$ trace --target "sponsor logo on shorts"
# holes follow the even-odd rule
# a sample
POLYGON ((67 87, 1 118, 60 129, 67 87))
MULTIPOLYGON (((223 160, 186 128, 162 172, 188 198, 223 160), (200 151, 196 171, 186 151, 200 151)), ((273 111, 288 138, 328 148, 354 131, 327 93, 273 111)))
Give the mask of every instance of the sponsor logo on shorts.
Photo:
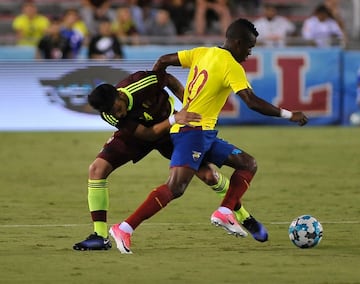
POLYGON ((231 154, 235 155, 240 154, 243 152, 239 149, 234 149, 231 154))

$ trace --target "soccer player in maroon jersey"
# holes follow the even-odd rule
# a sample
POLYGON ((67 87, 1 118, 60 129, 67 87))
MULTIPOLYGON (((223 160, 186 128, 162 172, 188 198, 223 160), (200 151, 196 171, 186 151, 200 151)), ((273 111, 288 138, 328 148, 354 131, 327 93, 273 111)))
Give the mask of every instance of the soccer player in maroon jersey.
MULTIPOLYGON (((118 129, 107 142, 89 167, 88 188, 88 203, 95 231, 89 237, 73 246, 74 250, 106 250, 112 247, 108 237, 107 220, 107 213, 109 205, 108 185, 107 178, 113 171, 130 161, 138 162, 153 150, 158 150, 165 158, 170 159, 173 150, 173 146, 170 139, 169 130, 172 124, 177 123, 185 124, 200 120, 200 116, 186 111, 186 107, 177 113, 174 108, 174 100, 163 87, 168 87, 181 101, 183 96, 183 85, 174 77, 166 72, 139 71, 130 75, 114 86, 107 84, 102 84, 95 88, 87 98, 92 107, 99 111, 101 116, 104 120, 118 129)), ((228 179, 218 172, 211 165, 204 163, 197 173, 198 177, 220 194, 224 194, 229 183, 228 179)))

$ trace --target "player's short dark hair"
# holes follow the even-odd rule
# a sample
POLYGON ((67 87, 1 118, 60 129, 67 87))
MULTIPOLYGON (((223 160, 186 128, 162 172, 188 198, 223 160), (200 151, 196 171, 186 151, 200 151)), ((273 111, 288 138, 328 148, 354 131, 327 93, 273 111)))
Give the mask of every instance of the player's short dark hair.
POLYGON ((256 38, 259 34, 255 27, 253 23, 246 19, 242 18, 236 20, 230 24, 226 31, 226 38, 229 39, 241 39, 248 38, 248 32, 252 33, 256 38))
POLYGON ((332 13, 330 9, 325 5, 323 4, 319 4, 321 5, 316 6, 314 10, 314 14, 326 14, 328 17, 333 18, 334 18, 332 13))
POLYGON ((88 96, 88 101, 89 103, 92 107, 100 112, 110 112, 114 104, 116 98, 118 94, 117 90, 113 85, 104 83, 96 87, 88 96))

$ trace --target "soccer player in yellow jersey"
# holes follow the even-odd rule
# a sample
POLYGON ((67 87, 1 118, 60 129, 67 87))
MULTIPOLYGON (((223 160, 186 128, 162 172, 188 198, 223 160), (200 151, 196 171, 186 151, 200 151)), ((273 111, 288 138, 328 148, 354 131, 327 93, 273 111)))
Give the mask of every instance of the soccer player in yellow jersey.
MULTIPOLYGON (((246 236, 247 234, 238 222, 233 212, 241 207, 241 198, 246 191, 257 169, 256 161, 253 157, 239 148, 217 137, 217 132, 215 128, 218 116, 228 97, 233 90, 246 104, 249 108, 264 115, 276 117, 282 117, 303 126, 307 123, 307 118, 303 112, 299 111, 294 112, 276 107, 255 95, 248 81, 244 70, 241 64, 251 54, 251 50, 255 46, 258 33, 252 23, 245 19, 238 19, 228 27, 224 44, 220 47, 201 47, 161 56, 155 64, 153 69, 157 71, 165 70, 168 65, 179 66, 190 69, 184 93, 183 105, 188 105, 188 111, 197 113, 201 115, 201 122, 193 123, 193 127, 178 124, 174 124, 171 129, 171 137, 174 147, 170 165, 170 176, 166 183, 155 188, 137 210, 124 221, 111 227, 110 233, 115 240, 121 253, 130 253, 131 237, 132 233, 141 222, 151 217, 163 208, 171 201, 182 195, 204 159, 220 167, 224 165, 231 167, 235 170, 230 179, 229 188, 220 206, 211 216, 211 223, 222 227, 235 236, 246 236)), ((251 225, 241 224, 259 241, 265 241, 269 238, 266 229, 250 215, 251 225)))

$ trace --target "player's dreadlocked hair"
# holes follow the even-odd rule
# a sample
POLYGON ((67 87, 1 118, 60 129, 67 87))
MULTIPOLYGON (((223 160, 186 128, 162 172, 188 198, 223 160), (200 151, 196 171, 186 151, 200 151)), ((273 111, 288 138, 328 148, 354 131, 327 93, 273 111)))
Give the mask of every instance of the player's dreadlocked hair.
POLYGON ((246 19, 240 18, 231 23, 226 32, 226 38, 229 39, 238 39, 247 38, 249 32, 252 33, 256 38, 259 34, 255 27, 253 23, 252 23, 246 19))
POLYGON ((102 84, 98 86, 88 95, 88 101, 89 103, 92 107, 100 112, 110 112, 114 104, 116 97, 118 93, 117 89, 113 86, 109 84, 102 84))

